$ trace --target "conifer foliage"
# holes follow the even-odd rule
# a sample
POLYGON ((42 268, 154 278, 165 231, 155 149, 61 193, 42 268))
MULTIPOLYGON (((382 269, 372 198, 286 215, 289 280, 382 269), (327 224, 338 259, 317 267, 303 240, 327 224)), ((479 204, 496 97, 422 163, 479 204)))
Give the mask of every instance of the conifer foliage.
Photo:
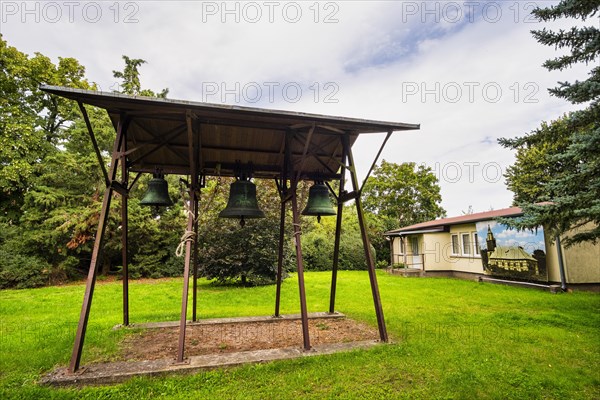
POLYGON ((535 39, 542 44, 555 47, 559 51, 566 49, 567 53, 548 60, 543 64, 546 69, 562 71, 580 63, 592 66, 586 80, 571 82, 559 82, 557 87, 548 90, 552 95, 585 107, 569 113, 548 124, 543 122, 541 127, 527 135, 511 139, 503 138, 498 141, 505 147, 516 150, 516 162, 506 173, 508 187, 515 193, 514 202, 525 210, 525 217, 517 222, 504 221, 518 228, 528 228, 542 225, 553 235, 563 235, 567 245, 583 242, 597 243, 600 238, 600 44, 599 14, 600 0, 563 0, 553 6, 535 9, 533 13, 542 23, 564 18, 578 19, 584 22, 583 26, 575 26, 568 30, 553 31, 546 28, 532 32, 535 39))

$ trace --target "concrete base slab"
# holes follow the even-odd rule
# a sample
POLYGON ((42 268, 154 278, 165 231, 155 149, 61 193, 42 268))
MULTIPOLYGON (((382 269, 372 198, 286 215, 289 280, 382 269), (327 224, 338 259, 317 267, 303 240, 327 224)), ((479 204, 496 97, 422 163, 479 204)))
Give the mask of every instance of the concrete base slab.
POLYGON ((174 359, 165 359, 149 361, 102 363, 88 365, 75 373, 69 373, 66 368, 60 368, 42 378, 40 383, 45 385, 60 386, 111 384, 122 382, 133 377, 146 376, 162 376, 172 374, 194 373, 202 370, 238 366, 243 364, 268 362, 272 361, 329 354, 357 349, 364 349, 372 347, 380 343, 379 341, 363 341, 357 342, 317 345, 307 352, 299 347, 283 348, 197 356, 192 356, 186 359, 184 363, 176 363, 174 359))
MULTIPOLYGON (((329 354, 357 349, 364 349, 380 344, 377 340, 363 341, 314 345, 311 350, 306 351, 301 347, 294 347, 244 351, 229 353, 217 353, 187 357, 183 363, 177 363, 174 357, 155 360, 135 361, 128 361, 88 364, 75 373, 69 373, 66 367, 57 369, 43 377, 39 383, 47 385, 58 386, 115 384, 137 376, 162 376, 172 374, 179 374, 192 373, 202 370, 237 366, 252 363, 258 363, 312 356, 329 354)), ((265 322, 275 322, 283 320, 300 320, 300 314, 290 314, 277 317, 269 316, 230 318, 209 319, 187 322, 187 326, 215 324, 265 322)), ((127 327, 118 324, 113 329, 131 328, 142 329, 168 328, 180 326, 178 321, 134 324, 127 327)), ((319 312, 309 314, 310 319, 346 318, 344 314, 337 312, 333 313, 319 312)))

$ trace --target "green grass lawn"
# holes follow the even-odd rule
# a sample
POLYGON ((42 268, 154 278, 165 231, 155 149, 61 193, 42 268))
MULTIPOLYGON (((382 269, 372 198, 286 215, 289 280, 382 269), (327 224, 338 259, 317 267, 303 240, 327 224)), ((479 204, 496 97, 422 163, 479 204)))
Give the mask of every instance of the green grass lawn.
MULTIPOLYGON (((138 378, 113 386, 59 389, 37 386, 36 379, 54 367, 68 363, 84 290, 83 285, 0 291, 0 398, 37 399, 47 398, 136 399, 160 397, 188 399, 205 398, 254 398, 258 399, 341 398, 473 399, 478 398, 518 399, 536 398, 577 399, 600 399, 600 295, 582 292, 559 294, 452 279, 404 278, 379 272, 378 277, 387 326, 393 343, 367 350, 198 373, 190 376, 159 378, 138 378)), ((100 284, 96 288, 81 365, 113 357, 125 332, 110 329, 122 321, 120 282, 100 284)), ((275 286, 251 288, 217 287, 201 280, 199 292, 200 318, 273 314, 275 286)), ((182 279, 130 283, 130 322, 178 320, 182 279)), ((366 271, 342 271, 339 275, 337 309, 350 317, 376 325, 366 271)), ((306 273, 308 312, 328 310, 330 273, 306 273)), ((293 277, 284 281, 282 293, 282 313, 299 313, 297 280, 293 277)))

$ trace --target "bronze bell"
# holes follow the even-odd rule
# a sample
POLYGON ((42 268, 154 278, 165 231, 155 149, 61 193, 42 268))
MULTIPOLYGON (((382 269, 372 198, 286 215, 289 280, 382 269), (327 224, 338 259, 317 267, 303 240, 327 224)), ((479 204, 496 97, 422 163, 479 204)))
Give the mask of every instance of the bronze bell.
POLYGON ((241 227, 245 225, 245 219, 263 218, 265 217, 264 212, 259 209, 256 196, 256 185, 248 180, 238 180, 230 185, 230 193, 227 205, 219 214, 219 218, 240 218, 241 227))
POLYGON ((141 205, 158 207, 165 206, 170 206, 173 204, 169 196, 168 191, 168 185, 167 181, 163 177, 163 175, 159 173, 155 173, 150 181, 149 180, 148 188, 141 201, 140 202, 141 205))
POLYGON ((320 222, 321 216, 329 216, 336 215, 336 212, 333 208, 329 195, 329 191, 326 185, 321 181, 315 181, 314 185, 310 189, 307 204, 302 213, 302 215, 313 216, 317 216, 318 221, 320 222))

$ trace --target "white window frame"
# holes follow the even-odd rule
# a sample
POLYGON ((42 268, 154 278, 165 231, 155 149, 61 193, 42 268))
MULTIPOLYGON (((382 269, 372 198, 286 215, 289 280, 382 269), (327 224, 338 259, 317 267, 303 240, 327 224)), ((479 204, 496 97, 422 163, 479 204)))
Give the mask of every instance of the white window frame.
POLYGON ((451 249, 451 255, 456 256, 460 256, 461 245, 460 244, 460 237, 458 233, 454 233, 456 234, 451 234, 451 246, 450 251, 451 249), (455 237, 456 237, 456 241, 457 247, 458 252, 455 252, 454 240, 452 239, 455 237))
POLYGON ((474 248, 473 246, 474 253, 473 256, 476 257, 481 257, 481 252, 480 245, 478 241, 478 233, 476 232, 472 232, 473 244, 474 248))
POLYGON ((399 255, 404 255, 405 253, 405 248, 404 237, 400 236, 399 237, 399 255))
POLYGON ((471 241, 471 233, 462 233, 461 231, 460 236, 460 244, 462 255, 463 256, 468 257, 472 257, 473 253, 471 241), (466 237, 468 241, 468 249, 465 249, 465 245, 464 238, 466 237), (468 252, 466 251, 464 250, 468 250, 468 252))

